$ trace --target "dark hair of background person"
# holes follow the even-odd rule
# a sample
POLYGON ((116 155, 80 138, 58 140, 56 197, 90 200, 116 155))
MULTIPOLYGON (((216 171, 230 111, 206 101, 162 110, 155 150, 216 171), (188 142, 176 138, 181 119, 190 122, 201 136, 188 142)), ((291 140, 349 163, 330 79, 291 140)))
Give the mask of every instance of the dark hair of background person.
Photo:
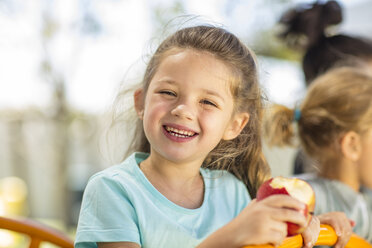
POLYGON ((285 29, 279 36, 286 41, 289 47, 303 49, 304 52, 302 64, 307 86, 319 75, 334 67, 343 66, 357 66, 363 64, 370 64, 372 68, 372 41, 359 37, 355 37, 344 34, 337 34, 333 35, 329 32, 331 27, 341 23, 343 19, 341 5, 335 1, 317 1, 312 4, 299 4, 296 8, 288 10, 281 18, 279 23, 283 25, 285 29))
MULTIPOLYGON (((302 65, 306 83, 308 87, 314 79, 332 68, 343 66, 361 67, 372 68, 372 41, 359 37, 343 34, 334 34, 335 27, 343 21, 342 6, 336 1, 318 1, 311 3, 300 4, 284 13, 279 22, 284 27, 284 31, 278 36, 285 41, 288 47, 299 50, 303 52, 302 65)), ((317 163, 307 157, 301 148, 295 157, 293 174, 300 174, 308 172, 314 172, 317 168, 317 163)))

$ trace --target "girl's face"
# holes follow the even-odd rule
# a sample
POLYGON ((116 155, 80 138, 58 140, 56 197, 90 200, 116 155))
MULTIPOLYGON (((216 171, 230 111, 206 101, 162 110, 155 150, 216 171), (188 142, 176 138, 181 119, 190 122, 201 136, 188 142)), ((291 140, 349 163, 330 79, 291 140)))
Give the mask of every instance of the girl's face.
POLYGON ((371 128, 364 134, 363 135, 361 141, 361 152, 360 157, 358 161, 359 170, 361 179, 363 184, 367 186, 372 187, 372 128, 371 128))
POLYGON ((232 76, 229 68, 222 62, 207 52, 200 52, 189 49, 185 49, 164 58, 149 85, 148 91, 144 97, 141 90, 135 94, 135 104, 137 112, 143 120, 145 134, 151 145, 151 156, 159 156, 164 159, 177 163, 197 161, 201 163, 212 149, 223 139, 232 139, 236 137, 248 121, 248 113, 233 114, 234 102, 230 90, 230 80, 232 76))

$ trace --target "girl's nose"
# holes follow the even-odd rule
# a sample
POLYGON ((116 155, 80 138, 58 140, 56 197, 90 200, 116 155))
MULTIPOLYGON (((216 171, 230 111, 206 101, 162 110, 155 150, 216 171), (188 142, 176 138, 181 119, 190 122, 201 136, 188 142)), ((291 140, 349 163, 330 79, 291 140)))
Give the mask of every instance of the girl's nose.
POLYGON ((194 114, 192 110, 188 105, 184 104, 178 104, 171 112, 171 114, 181 118, 184 118, 190 120, 194 119, 194 114))

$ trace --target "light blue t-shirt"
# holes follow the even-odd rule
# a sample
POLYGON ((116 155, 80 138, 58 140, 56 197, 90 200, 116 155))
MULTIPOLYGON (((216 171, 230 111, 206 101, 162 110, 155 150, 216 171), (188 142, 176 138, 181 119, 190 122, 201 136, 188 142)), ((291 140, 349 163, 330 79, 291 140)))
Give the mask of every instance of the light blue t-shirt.
POLYGON ((196 209, 188 209, 175 204, 162 195, 147 179, 138 166, 140 162, 147 158, 149 154, 139 153, 134 153, 121 164, 109 168, 98 173, 91 177, 85 190, 80 213, 75 243, 75 248, 97 247, 96 242, 114 242, 127 241, 137 243, 146 248, 187 247, 195 247, 204 239, 212 233, 236 217, 251 200, 245 185, 228 171, 200 169, 205 185, 203 205, 196 209))
POLYGON ((355 226, 353 229, 354 232, 369 242, 372 243, 372 190, 363 187, 359 193, 355 191, 347 185, 339 181, 318 177, 314 174, 297 175, 311 184, 315 192, 316 198, 316 203, 314 213, 316 215, 334 211, 340 211, 345 213, 349 219, 355 221, 355 226))

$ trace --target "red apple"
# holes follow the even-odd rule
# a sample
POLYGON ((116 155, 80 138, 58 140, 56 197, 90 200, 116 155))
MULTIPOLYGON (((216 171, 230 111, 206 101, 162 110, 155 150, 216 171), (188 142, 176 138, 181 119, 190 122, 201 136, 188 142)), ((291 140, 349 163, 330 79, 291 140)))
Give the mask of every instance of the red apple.
MULTIPOLYGON (((304 203, 307 207, 303 210, 300 211, 307 219, 307 225, 311 219, 311 214, 314 210, 315 206, 315 194, 311 186, 306 181, 296 178, 275 177, 268 180, 261 185, 257 192, 257 201, 264 199, 269 196, 277 194, 282 194, 289 195, 304 203)), ((295 235, 303 232, 305 228, 302 228, 296 224, 287 222, 287 230, 288 236, 295 235)))

